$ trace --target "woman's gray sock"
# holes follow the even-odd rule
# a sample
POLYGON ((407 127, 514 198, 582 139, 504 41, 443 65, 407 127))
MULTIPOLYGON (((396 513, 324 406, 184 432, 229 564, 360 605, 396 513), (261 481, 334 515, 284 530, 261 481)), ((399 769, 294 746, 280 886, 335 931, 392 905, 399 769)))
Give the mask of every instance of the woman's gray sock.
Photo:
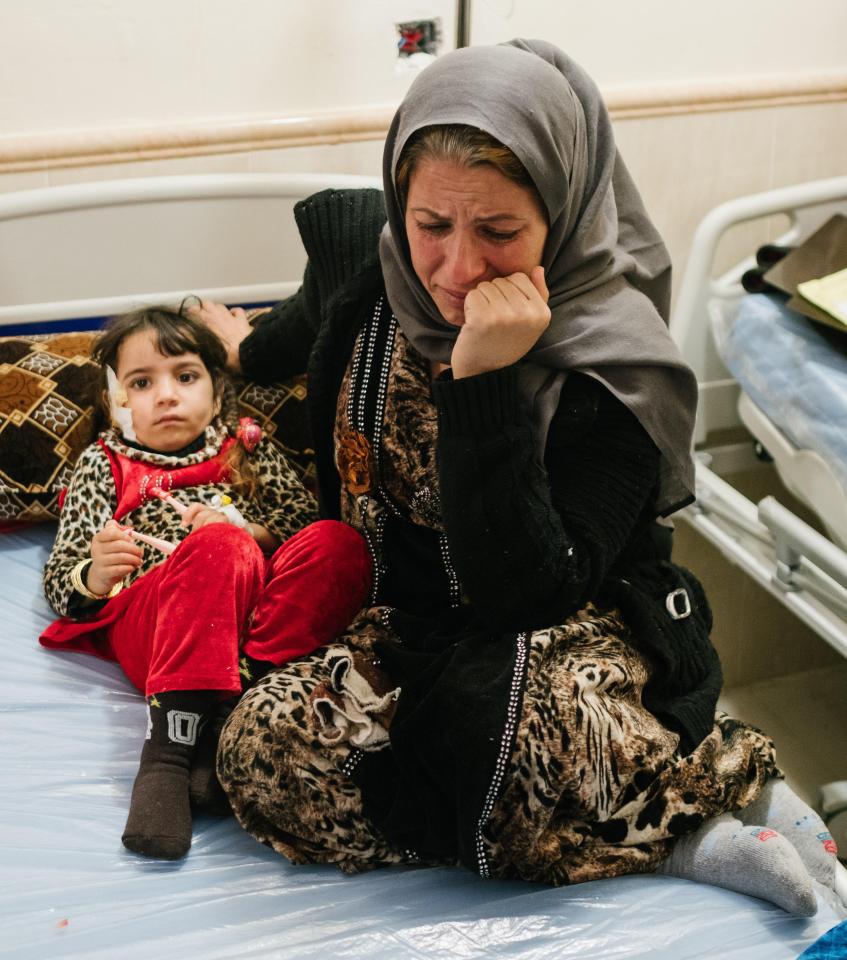
POLYGON ((776 830, 789 840, 796 849, 812 877, 831 889, 834 885, 837 847, 828 829, 816 812, 794 793, 784 780, 771 779, 766 784, 757 800, 733 814, 745 824, 763 824, 776 830))
POLYGON ((681 838, 677 841, 671 854, 658 868, 658 873, 719 886, 772 902, 793 915, 808 917, 816 914, 817 904, 810 876, 794 846, 775 831, 758 825, 744 825, 729 813, 707 822, 693 834, 681 838))

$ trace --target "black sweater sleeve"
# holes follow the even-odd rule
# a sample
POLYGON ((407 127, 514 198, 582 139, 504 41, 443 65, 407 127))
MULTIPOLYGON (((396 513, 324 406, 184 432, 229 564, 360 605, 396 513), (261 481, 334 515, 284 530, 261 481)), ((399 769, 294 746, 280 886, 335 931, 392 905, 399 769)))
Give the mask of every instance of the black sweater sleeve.
POLYGON ((271 311, 259 316, 252 332, 242 342, 239 349, 240 362, 243 376, 247 379, 260 384, 267 384, 304 372, 316 331, 309 324, 304 306, 305 294, 303 286, 293 296, 276 304, 271 311))
POLYGON ((517 366, 477 376, 433 384, 439 417, 438 458, 443 518, 453 562, 467 597, 487 624, 497 629, 537 627, 559 623, 594 597, 648 509, 659 477, 659 451, 631 412, 596 381, 580 374, 570 374, 548 435, 544 466, 537 459, 531 425, 518 398, 517 366))
POLYGON ((379 235, 385 220, 383 196, 381 191, 370 189, 338 191, 329 188, 295 204, 294 215, 308 258, 302 286, 298 292, 259 318, 253 331, 240 345, 240 361, 244 377, 259 383, 268 383, 306 371, 309 357, 325 317, 333 308, 337 300, 351 297, 358 284, 377 264, 379 235))

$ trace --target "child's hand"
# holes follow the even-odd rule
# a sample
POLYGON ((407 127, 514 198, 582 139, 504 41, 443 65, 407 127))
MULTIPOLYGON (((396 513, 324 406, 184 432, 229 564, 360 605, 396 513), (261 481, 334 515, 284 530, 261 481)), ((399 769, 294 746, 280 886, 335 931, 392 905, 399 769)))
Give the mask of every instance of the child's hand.
POLYGON ((95 594, 107 594, 118 582, 141 565, 144 552, 128 535, 115 520, 110 520, 92 539, 90 549, 92 561, 87 573, 87 587, 95 594))
POLYGON ((198 530, 202 527, 212 523, 229 523, 228 518, 221 512, 205 504, 198 502, 192 502, 187 508, 181 519, 182 525, 190 527, 192 531, 198 530))

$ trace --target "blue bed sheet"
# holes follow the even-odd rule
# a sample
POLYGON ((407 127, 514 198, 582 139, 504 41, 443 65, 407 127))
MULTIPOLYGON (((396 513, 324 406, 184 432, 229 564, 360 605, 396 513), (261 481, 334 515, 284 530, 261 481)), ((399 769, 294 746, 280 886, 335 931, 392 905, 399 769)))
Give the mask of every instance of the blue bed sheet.
POLYGON ((465 960, 478 957, 535 960, 569 957, 668 960, 721 957, 748 960, 790 960, 841 919, 823 900, 815 919, 793 919, 772 905, 716 888, 652 876, 595 882, 564 889, 482 880, 462 869, 386 869, 350 878, 330 867, 294 867, 246 835, 232 819, 199 818, 190 855, 181 863, 149 862, 122 849, 120 837, 145 726, 143 701, 113 665, 82 655, 40 649, 35 638, 51 617, 40 591, 40 572, 54 532, 49 526, 3 535, 0 544, 0 627, 4 667, 0 686, 0 956, 20 960, 175 957, 304 960, 334 958, 465 960))
POLYGON ((723 360, 750 398, 781 430, 796 447, 816 451, 830 466, 847 490, 847 325, 841 334, 807 320, 785 306, 785 296, 753 293, 741 299, 733 323, 716 331, 716 340, 723 360))

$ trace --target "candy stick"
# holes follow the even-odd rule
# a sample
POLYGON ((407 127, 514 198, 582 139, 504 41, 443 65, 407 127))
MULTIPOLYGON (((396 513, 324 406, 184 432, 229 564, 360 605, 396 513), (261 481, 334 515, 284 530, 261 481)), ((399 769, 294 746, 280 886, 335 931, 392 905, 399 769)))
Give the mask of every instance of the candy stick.
POLYGON ((150 495, 158 498, 167 503, 181 515, 186 513, 188 507, 168 493, 158 487, 149 490, 150 495))
POLYGON ((143 534, 131 528, 127 531, 133 539, 139 540, 156 548, 166 555, 170 555, 176 549, 177 545, 159 538, 143 534))

